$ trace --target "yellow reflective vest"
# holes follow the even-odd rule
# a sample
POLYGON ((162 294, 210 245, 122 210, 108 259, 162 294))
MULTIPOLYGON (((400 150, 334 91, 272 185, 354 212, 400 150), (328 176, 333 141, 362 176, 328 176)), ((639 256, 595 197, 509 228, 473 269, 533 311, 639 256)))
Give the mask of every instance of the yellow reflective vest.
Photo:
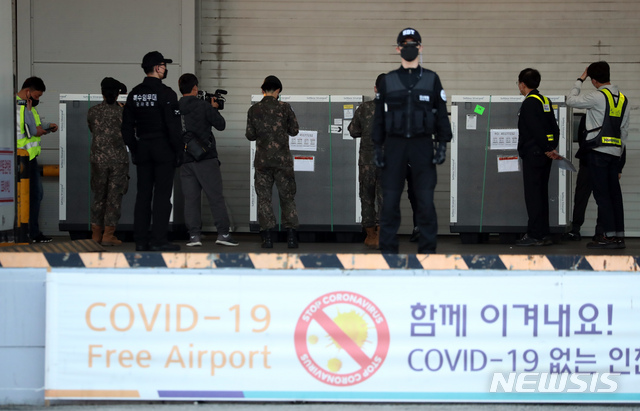
MULTIPOLYGON (((16 132, 17 136, 17 148, 26 150, 29 154, 29 160, 32 160, 41 153, 41 138, 38 136, 29 136, 28 128, 25 124, 25 110, 28 108, 24 105, 16 105, 16 110, 17 120, 16 122, 17 128, 16 132)), ((34 117, 37 126, 41 126, 41 122, 40 117, 36 109, 32 107, 31 111, 34 117)), ((16 96, 16 101, 22 100, 20 97, 16 96)))
MULTIPOLYGON (((545 96, 537 95, 533 94, 529 94, 526 98, 530 98, 532 97, 537 99, 538 100, 542 103, 543 110, 546 114, 551 112, 551 107, 550 100, 545 96)), ((558 136, 557 136, 553 133, 549 134, 546 134, 547 139, 550 143, 557 139, 558 136)), ((554 122, 555 120, 555 115, 554 117, 554 122)))
POLYGON ((585 131, 585 135, 594 131, 599 131, 595 138, 586 141, 580 146, 586 148, 591 149, 604 146, 622 147, 621 128, 623 117, 627 107, 627 100, 625 95, 620 92, 618 96, 614 96, 609 89, 605 88, 598 90, 605 95, 606 103, 604 117, 602 126, 589 130, 585 131))

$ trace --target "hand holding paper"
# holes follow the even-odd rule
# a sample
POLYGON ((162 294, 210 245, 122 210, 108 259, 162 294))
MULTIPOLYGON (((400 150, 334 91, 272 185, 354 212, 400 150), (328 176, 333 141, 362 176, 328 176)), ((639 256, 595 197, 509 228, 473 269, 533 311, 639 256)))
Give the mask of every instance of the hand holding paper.
POLYGON ((559 155, 557 156, 560 157, 556 159, 558 162, 558 167, 562 169, 570 171, 575 172, 577 171, 574 165, 566 158, 559 155))
POLYGON ((555 149, 551 151, 545 153, 546 156, 554 160, 559 160, 563 158, 555 149))
POLYGON ((569 160, 562 156, 554 149, 554 150, 545 153, 546 156, 554 160, 558 160, 558 167, 562 169, 575 172, 577 171, 574 165, 569 160))

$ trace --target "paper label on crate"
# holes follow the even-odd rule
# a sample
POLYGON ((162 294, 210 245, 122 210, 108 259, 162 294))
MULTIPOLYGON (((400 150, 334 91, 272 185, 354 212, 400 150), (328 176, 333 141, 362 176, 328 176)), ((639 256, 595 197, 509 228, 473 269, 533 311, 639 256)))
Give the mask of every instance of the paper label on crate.
POLYGON ((315 172, 315 160, 314 156, 294 156, 294 171, 305 172, 315 172))
POLYGON ((290 150, 299 151, 317 151, 317 131, 300 130, 297 136, 289 136, 289 142, 290 150))
POLYGON ((520 165, 519 158, 516 154, 515 156, 497 156, 498 173, 512 172, 516 172, 520 171, 520 165))
POLYGON ((490 150, 517 150, 518 142, 518 138, 519 134, 518 129, 490 129, 490 150))

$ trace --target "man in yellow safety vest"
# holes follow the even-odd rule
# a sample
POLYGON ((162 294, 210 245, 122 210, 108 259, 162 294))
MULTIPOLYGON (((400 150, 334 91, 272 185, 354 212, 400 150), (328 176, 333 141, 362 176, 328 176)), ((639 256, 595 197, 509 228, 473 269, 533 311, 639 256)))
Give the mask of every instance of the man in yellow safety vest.
POLYGON ((16 125, 17 149, 27 150, 29 157, 30 198, 29 221, 29 235, 31 242, 38 243, 51 242, 51 238, 46 236, 40 231, 38 222, 40 206, 43 195, 43 188, 37 158, 41 151, 41 136, 58 130, 58 126, 54 123, 43 123, 38 112, 35 107, 39 104, 40 98, 46 90, 43 80, 37 77, 30 77, 24 81, 21 89, 16 96, 16 125))
POLYGON ((553 107, 548 97, 541 95, 538 90, 541 80, 541 75, 537 69, 527 68, 520 72, 516 83, 521 94, 525 97, 518 114, 518 128, 519 134, 517 147, 522 166, 524 197, 528 216, 527 231, 525 235, 514 244, 518 246, 539 246, 552 244, 550 236, 548 186, 552 165, 552 160, 561 158, 556 150, 558 145, 559 127, 556 121, 553 107))
POLYGON ((622 249, 626 247, 624 239, 624 219, 623 198, 619 180, 620 160, 628 135, 630 120, 630 105, 628 99, 610 80, 610 67, 606 61, 591 63, 575 82, 566 99, 566 103, 569 107, 586 109, 585 135, 579 147, 585 152, 583 157, 588 165, 590 182, 598 208, 598 224, 604 231, 595 236, 592 242, 587 244, 587 248, 596 249, 622 249), (596 90, 582 93, 582 86, 588 76, 596 90))

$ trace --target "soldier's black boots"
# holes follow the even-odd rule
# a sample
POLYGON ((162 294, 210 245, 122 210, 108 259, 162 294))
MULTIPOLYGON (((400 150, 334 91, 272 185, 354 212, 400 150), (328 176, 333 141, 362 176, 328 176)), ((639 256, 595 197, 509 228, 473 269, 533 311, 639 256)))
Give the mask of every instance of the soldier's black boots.
POLYGON ((298 240, 297 233, 295 229, 291 228, 287 229, 287 238, 288 248, 298 248, 298 240))
POLYGON ((262 243, 261 247, 264 248, 273 248, 273 243, 272 239, 271 232, 270 230, 265 230, 260 232, 260 233, 262 237, 262 243))

